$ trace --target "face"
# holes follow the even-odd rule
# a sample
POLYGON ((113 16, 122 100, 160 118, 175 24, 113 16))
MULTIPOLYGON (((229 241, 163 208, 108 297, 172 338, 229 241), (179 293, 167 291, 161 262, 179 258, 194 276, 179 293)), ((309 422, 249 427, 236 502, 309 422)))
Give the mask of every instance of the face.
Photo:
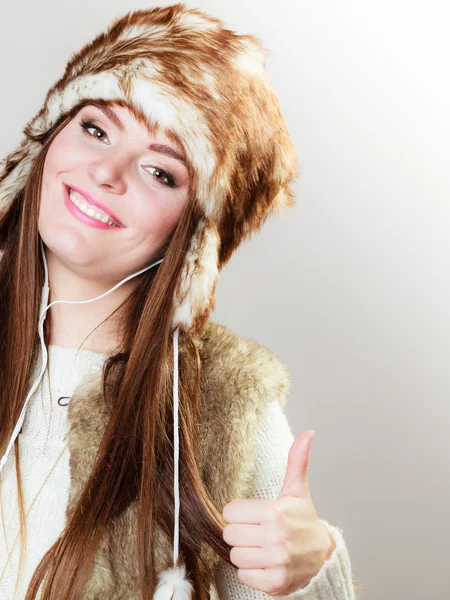
POLYGON ((85 277, 116 281, 148 265, 160 258, 158 253, 177 225, 187 202, 188 194, 188 170, 180 148, 161 131, 153 134, 125 107, 110 104, 108 116, 98 106, 88 105, 83 107, 61 132, 57 135, 49 148, 44 167, 39 218, 39 232, 53 260, 58 260, 68 268, 85 277))

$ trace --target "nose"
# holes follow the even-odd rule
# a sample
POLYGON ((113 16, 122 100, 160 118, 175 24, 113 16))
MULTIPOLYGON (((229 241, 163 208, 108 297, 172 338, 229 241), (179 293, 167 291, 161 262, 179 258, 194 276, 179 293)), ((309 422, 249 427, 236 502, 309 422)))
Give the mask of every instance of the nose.
POLYGON ((106 188, 113 193, 122 194, 126 192, 126 185, 124 169, 124 160, 118 156, 114 157, 110 155, 110 156, 99 159, 90 163, 88 169, 89 178, 99 187, 106 188))

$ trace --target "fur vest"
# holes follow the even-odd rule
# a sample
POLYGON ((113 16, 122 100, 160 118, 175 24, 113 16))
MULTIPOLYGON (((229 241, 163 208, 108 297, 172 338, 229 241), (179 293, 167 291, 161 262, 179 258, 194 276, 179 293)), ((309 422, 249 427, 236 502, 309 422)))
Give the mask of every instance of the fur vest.
MULTIPOLYGON (((220 513, 226 504, 234 499, 251 497, 255 474, 255 458, 254 442, 262 412, 267 401, 276 399, 284 407, 290 384, 288 370, 271 350, 261 346, 253 340, 238 336, 224 326, 209 321, 197 343, 202 363, 199 398, 200 412, 200 462, 199 467, 205 485, 220 513)), ((137 517, 137 504, 133 503, 107 528, 97 552, 91 576, 85 590, 84 600, 138 600, 138 569, 136 535, 137 517)), ((69 444, 71 484, 66 516, 74 505, 82 492, 94 463, 96 453, 107 424, 108 412, 102 400, 101 369, 92 373, 75 390, 69 404, 69 429, 67 440, 69 444)), ((173 556, 173 539, 169 540, 159 532, 155 531, 157 571, 163 569, 163 563, 173 556)), ((205 544, 201 555, 211 574, 219 557, 205 544)))

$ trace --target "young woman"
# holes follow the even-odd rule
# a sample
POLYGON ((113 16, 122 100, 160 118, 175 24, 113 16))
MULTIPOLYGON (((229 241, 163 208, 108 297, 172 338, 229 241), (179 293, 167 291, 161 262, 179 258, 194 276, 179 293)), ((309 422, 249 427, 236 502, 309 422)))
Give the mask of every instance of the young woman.
POLYGON ((264 49, 256 37, 236 34, 206 13, 179 4, 126 14, 70 58, 62 78, 52 86, 39 113, 26 125, 22 142, 0 165, 0 350, 0 428, 2 535, 0 550, 0 596, 6 600, 133 599, 263 599, 271 596, 328 600, 354 599, 350 559, 341 530, 318 518, 308 490, 307 469, 312 433, 305 430, 295 441, 283 411, 290 380, 285 367, 272 352, 208 320, 220 271, 240 242, 258 229, 273 210, 294 205, 292 183, 298 174, 297 159, 264 65, 264 49))

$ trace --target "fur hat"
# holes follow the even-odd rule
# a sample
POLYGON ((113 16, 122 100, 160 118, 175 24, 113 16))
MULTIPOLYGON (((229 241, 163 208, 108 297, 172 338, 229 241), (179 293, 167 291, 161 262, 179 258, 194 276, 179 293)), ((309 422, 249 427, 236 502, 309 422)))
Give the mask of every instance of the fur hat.
POLYGON ((25 184, 33 162, 42 147, 37 139, 52 128, 62 116, 82 101, 96 99, 124 101, 150 122, 173 134, 183 149, 191 167, 191 186, 204 214, 193 237, 176 295, 173 325, 194 331, 202 328, 213 305, 213 297, 220 269, 243 239, 259 228, 269 213, 284 206, 294 206, 292 183, 298 176, 297 158, 279 107, 279 102, 265 71, 266 50, 255 36, 237 34, 226 28, 220 20, 183 4, 176 4, 169 7, 135 11, 115 20, 104 33, 98 35, 70 58, 64 74, 48 91, 43 107, 25 126, 20 146, 0 163, 0 217, 8 209, 25 184))
MULTIPOLYGON (((0 163, 0 219, 8 211, 17 195, 25 186, 33 162, 42 148, 41 139, 66 114, 81 102, 97 99, 124 102, 152 126, 156 126, 174 137, 183 150, 189 164, 191 197, 198 201, 202 214, 185 259, 174 300, 173 328, 199 333, 203 328, 214 305, 214 293, 220 270, 240 243, 258 229, 273 210, 294 206, 293 182, 298 176, 298 162, 278 101, 265 70, 267 51, 256 36, 238 34, 226 28, 220 20, 183 4, 176 4, 168 7, 138 10, 115 19, 105 32, 98 35, 70 58, 63 75, 49 90, 41 109, 25 126, 20 145, 0 163)), ((171 574, 164 574, 155 599, 171 598, 175 585, 171 574)), ((173 597, 182 599, 191 597, 185 581, 173 597)), ((183 575, 183 567, 175 573, 183 575)), ((174 334, 174 346, 179 342, 174 334)))

